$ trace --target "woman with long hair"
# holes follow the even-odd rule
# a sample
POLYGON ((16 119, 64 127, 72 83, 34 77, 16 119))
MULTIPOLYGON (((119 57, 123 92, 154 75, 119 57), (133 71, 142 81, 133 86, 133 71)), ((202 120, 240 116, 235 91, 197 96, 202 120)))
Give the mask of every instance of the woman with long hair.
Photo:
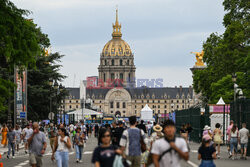
POLYGON ((60 128, 58 131, 59 136, 56 137, 56 141, 55 142, 53 151, 51 159, 53 160, 56 159, 57 163, 57 167, 68 167, 69 155, 69 151, 71 147, 71 144, 70 139, 67 133, 65 128, 60 128), (55 153, 55 157, 54 155, 55 153))
POLYGON ((215 127, 216 129, 214 131, 214 139, 215 149, 217 144, 217 157, 219 160, 220 156, 220 144, 222 144, 222 134, 220 128, 220 124, 218 123, 216 123, 215 127))
POLYGON ((3 124, 3 128, 2 126, 0 133, 2 134, 2 139, 1 143, 5 148, 7 145, 7 137, 8 129, 6 124, 3 124))
POLYGON ((82 154, 85 140, 85 136, 84 132, 81 132, 81 127, 77 127, 76 132, 74 139, 74 141, 75 145, 74 145, 76 153, 76 162, 78 163, 83 161, 81 161, 82 159, 82 154))
POLYGON ((101 128, 99 134, 100 145, 95 148, 92 158, 92 163, 96 164, 95 165, 95 167, 112 167, 114 162, 116 153, 119 154, 120 154, 123 152, 115 146, 111 145, 111 133, 109 129, 105 128, 101 128))
POLYGON ((199 147, 198 152, 198 160, 202 160, 200 166, 198 167, 215 167, 215 165, 213 161, 213 159, 216 159, 216 151, 213 145, 209 144, 211 143, 211 139, 210 135, 207 134, 203 136, 202 141, 202 145, 199 147))
POLYGON ((237 153, 238 137, 238 129, 236 124, 234 124, 230 132, 230 148, 232 155, 232 160, 237 159, 237 153))

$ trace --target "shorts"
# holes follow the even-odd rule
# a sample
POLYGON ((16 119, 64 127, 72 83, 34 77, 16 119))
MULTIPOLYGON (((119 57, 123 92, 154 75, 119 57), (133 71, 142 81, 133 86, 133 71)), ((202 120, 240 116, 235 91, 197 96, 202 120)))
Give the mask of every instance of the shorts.
POLYGON ((248 144, 249 143, 241 143, 241 149, 247 148, 248 144))
POLYGON ((54 146, 54 145, 56 138, 55 137, 53 138, 48 139, 50 140, 50 145, 53 146, 54 146))
POLYGON ((36 155, 34 153, 30 153, 29 157, 30 165, 36 165, 36 167, 42 167, 42 156, 36 155))
POLYGON ((21 139, 16 139, 16 144, 20 144, 21 143, 21 139))

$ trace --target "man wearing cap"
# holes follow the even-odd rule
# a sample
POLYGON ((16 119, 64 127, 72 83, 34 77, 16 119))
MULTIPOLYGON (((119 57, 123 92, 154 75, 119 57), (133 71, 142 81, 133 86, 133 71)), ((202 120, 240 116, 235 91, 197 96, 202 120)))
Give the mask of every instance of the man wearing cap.
POLYGON ((157 140, 153 143, 151 153, 152 153, 153 161, 155 167, 180 167, 180 160, 183 159, 187 161, 189 157, 188 149, 186 141, 182 138, 178 137, 175 137, 176 130, 174 122, 171 120, 166 120, 163 126, 164 138, 157 140))

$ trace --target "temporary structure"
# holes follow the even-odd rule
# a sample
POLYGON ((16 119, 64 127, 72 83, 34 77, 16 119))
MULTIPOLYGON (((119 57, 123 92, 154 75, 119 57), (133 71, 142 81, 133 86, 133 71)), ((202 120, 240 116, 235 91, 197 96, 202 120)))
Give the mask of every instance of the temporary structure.
POLYGON ((77 121, 85 119, 91 118, 91 115, 96 115, 98 118, 98 116, 102 117, 103 113, 95 111, 90 109, 84 108, 85 109, 80 109, 67 113, 69 115, 74 115, 75 121, 77 121))
POLYGON ((153 111, 148 105, 147 103, 141 111, 141 120, 148 121, 154 121, 153 115, 153 111))

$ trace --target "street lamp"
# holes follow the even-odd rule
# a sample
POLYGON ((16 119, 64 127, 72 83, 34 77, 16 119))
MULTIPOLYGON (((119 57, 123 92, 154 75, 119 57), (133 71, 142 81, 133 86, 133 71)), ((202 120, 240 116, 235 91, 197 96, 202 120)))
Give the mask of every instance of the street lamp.
POLYGON ((50 90, 50 113, 52 113, 52 89, 51 89, 53 85, 53 79, 50 78, 49 80, 50 90))

